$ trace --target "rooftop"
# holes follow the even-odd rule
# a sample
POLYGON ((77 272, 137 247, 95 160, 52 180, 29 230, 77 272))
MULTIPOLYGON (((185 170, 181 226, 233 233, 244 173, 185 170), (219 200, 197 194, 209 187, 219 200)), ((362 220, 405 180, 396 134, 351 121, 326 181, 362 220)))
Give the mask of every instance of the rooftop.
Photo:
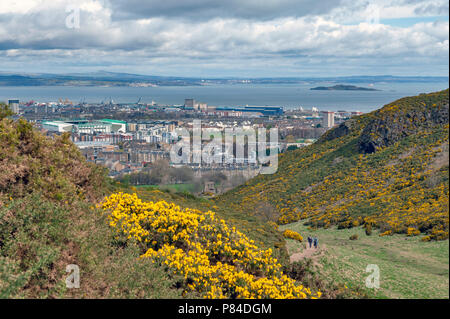
POLYGON ((101 122, 114 123, 127 124, 127 122, 119 120, 107 119, 103 119, 99 121, 101 122))

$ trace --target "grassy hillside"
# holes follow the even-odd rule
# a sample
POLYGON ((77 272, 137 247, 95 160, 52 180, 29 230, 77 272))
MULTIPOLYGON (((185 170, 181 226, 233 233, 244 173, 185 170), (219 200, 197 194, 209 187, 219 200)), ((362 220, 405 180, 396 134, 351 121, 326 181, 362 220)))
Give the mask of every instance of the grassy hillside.
POLYGON ((370 235, 372 228, 380 229, 382 235, 403 234, 411 237, 424 233, 423 241, 448 238, 449 211, 448 200, 449 187, 448 138, 448 125, 449 90, 400 99, 372 113, 353 118, 326 133, 317 143, 302 149, 288 152, 280 156, 278 172, 273 175, 261 175, 215 200, 219 206, 226 205, 250 215, 258 214, 253 208, 262 203, 273 208, 280 224, 285 224, 303 220, 308 226, 329 228, 336 224, 340 229, 364 226, 370 235))
MULTIPOLYGON (((30 124, 23 120, 14 121, 6 117, 11 114, 4 105, 0 106, 0 298, 60 298, 64 297, 91 298, 195 298, 203 296, 198 291, 186 288, 186 281, 182 273, 172 271, 163 265, 153 263, 150 258, 139 258, 145 251, 138 242, 118 240, 116 230, 110 227, 108 216, 104 210, 96 208, 105 195, 121 191, 138 194, 144 201, 165 202, 181 205, 180 209, 189 208, 191 212, 200 209, 205 212, 213 211, 231 227, 236 227, 250 246, 257 245, 262 252, 272 248, 272 265, 277 268, 278 278, 284 282, 295 282, 280 275, 281 267, 287 264, 287 254, 284 241, 275 224, 268 224, 253 216, 240 215, 225 206, 220 208, 211 201, 198 199, 189 194, 143 188, 124 188, 111 182, 100 167, 87 163, 76 147, 70 142, 68 134, 51 140, 38 132, 30 124), (67 289, 65 284, 66 268, 69 264, 79 265, 81 274, 81 289, 67 289)), ((242 291, 243 296, 268 284, 264 281, 250 281, 251 285, 242 291)), ((292 293, 303 295, 300 289, 291 285, 292 293)), ((212 261, 217 262, 220 258, 212 256, 212 261)), ((162 240, 161 245, 170 242, 162 240)))
MULTIPOLYGON (((409 254, 406 262, 417 263, 407 272, 423 278, 416 282, 431 291, 427 294, 421 289, 419 296, 442 296, 442 288, 435 292, 421 280, 427 278, 438 286, 440 276, 448 273, 448 265, 437 255, 449 253, 437 240, 448 239, 448 90, 442 92, 401 99, 376 112, 352 119, 330 131, 312 146, 281 155, 277 174, 259 176, 240 187, 215 199, 201 199, 176 190, 124 187, 107 179, 102 168, 87 163, 66 135, 52 139, 43 136, 25 121, 8 119, 8 109, 0 104, 0 298, 47 298, 51 297, 124 298, 272 297, 315 297, 320 290, 328 298, 373 296, 378 297, 414 296, 410 286, 401 286, 402 275, 389 281, 392 289, 375 294, 363 290, 356 283, 349 287, 360 276, 362 261, 379 262, 393 277, 392 268, 404 266, 394 254, 400 249, 409 254), (287 224, 281 228, 296 230, 305 236, 306 229, 318 232, 334 252, 321 261, 323 268, 316 273, 308 262, 289 263, 286 242, 277 224, 287 224), (65 285, 67 264, 77 264, 81 271, 81 289, 67 289, 65 285), (346 244, 339 248, 340 237, 353 233, 370 235, 351 253, 346 244), (413 245, 398 245, 384 255, 379 247, 404 234, 413 245), (430 247, 428 252, 422 253, 418 247, 430 247), (352 271, 335 271, 348 266, 352 271), (436 276, 424 277, 426 270, 436 276), (423 257, 433 260, 419 262, 423 257)), ((302 244, 288 240, 291 253, 302 244)), ((291 238, 301 238, 292 232, 291 238)))
POLYGON ((86 162, 76 147, 69 140, 67 135, 53 139, 43 136, 24 120, 13 121, 5 116, 10 114, 5 106, 0 104, 0 298, 65 298, 69 297, 88 298, 182 298, 182 290, 177 288, 177 282, 181 279, 175 275, 170 275, 160 267, 155 266, 149 260, 138 260, 140 252, 136 246, 118 244, 114 238, 114 234, 108 225, 107 218, 94 208, 94 204, 113 190, 102 169, 86 162), (77 264, 80 269, 81 289, 67 289, 65 284, 66 268, 68 264, 77 264))
MULTIPOLYGON (((412 298, 416 299, 429 298, 449 298, 449 246, 448 241, 433 241, 423 242, 414 237, 404 237, 404 235, 396 234, 392 236, 366 236, 364 228, 340 229, 336 227, 311 229, 301 221, 283 226, 279 228, 294 230, 306 236, 310 235, 319 238, 319 248, 318 252, 310 256, 313 266, 310 271, 314 272, 317 276, 347 287, 353 291, 358 291, 370 298, 412 298), (365 286, 367 276, 366 267, 370 264, 378 265, 380 272, 380 289, 370 289, 365 286), (349 240, 354 235, 359 237, 355 240, 349 240)), ((288 239, 287 244, 288 250, 293 254, 304 252, 307 244, 288 239)))

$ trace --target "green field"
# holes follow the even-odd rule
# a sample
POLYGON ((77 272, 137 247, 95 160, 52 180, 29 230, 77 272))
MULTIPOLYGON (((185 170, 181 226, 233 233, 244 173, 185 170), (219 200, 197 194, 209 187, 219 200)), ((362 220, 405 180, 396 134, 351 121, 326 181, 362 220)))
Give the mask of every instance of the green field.
POLYGON ((366 293, 369 297, 382 298, 449 298, 449 240, 441 241, 421 242, 419 237, 407 237, 399 235, 380 237, 376 231, 371 236, 367 236, 363 228, 356 228, 339 230, 335 228, 311 230, 301 222, 297 222, 288 225, 280 226, 280 230, 290 229, 298 232, 305 238, 303 243, 288 239, 287 246, 291 255, 303 251, 306 246, 305 242, 308 235, 315 236, 319 239, 320 250, 311 257, 314 261, 316 270, 322 279, 346 285, 351 289, 358 289, 366 293), (365 282, 370 273, 366 273, 366 267, 370 264, 377 264, 380 270, 380 289, 369 289, 365 287, 365 282), (348 239, 355 234, 360 238, 356 240, 348 239))

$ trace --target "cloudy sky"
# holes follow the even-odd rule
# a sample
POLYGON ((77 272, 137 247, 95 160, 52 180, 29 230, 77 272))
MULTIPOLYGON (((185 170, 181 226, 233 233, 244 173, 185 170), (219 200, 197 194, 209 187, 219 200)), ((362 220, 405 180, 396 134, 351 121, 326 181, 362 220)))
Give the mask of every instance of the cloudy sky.
POLYGON ((448 75, 449 37, 448 0, 190 0, 0 0, 0 72, 28 72, 53 73, 94 72, 100 70, 145 74, 205 77, 323 76, 358 75, 448 75))

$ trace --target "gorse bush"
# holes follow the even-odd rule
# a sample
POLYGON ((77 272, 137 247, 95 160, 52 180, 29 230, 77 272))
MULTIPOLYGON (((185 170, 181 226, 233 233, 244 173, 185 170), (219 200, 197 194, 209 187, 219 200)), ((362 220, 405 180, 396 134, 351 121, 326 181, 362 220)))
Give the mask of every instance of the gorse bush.
POLYGON ((132 244, 133 238, 117 238, 117 230, 108 225, 106 215, 98 214, 94 206, 100 196, 119 187, 105 178, 105 170, 95 165, 87 163, 67 134, 51 138, 44 136, 23 119, 13 120, 7 116, 11 115, 6 106, 0 120, 0 298, 56 298, 60 297, 91 298, 155 298, 242 297, 258 295, 269 297, 311 297, 318 296, 283 275, 280 266, 287 258, 283 238, 273 223, 263 223, 258 219, 239 214, 227 207, 216 207, 212 201, 202 200, 190 195, 156 191, 142 191, 146 197, 151 197, 158 201, 165 199, 179 203, 187 207, 199 207, 206 211, 212 210, 219 211, 217 215, 204 214, 194 209, 188 210, 190 216, 206 216, 201 229, 197 229, 201 247, 194 246, 194 240, 180 244, 184 237, 176 239, 161 238, 162 232, 155 235, 159 246, 142 247, 132 244), (69 263, 79 265, 81 272, 81 289, 65 289, 66 267, 69 263), (189 254, 195 254, 200 258, 209 257, 209 264, 187 264, 175 272, 174 256, 181 257, 180 262, 193 262, 189 254), (262 249, 258 249, 256 243, 229 225, 237 225, 250 234, 262 249), (170 254, 164 255, 163 246, 170 251, 171 246, 184 251, 184 255, 170 254), (209 233, 213 229, 224 238, 221 243, 214 237, 199 237, 209 233), (161 255, 157 258, 138 258, 151 252, 150 247, 161 255), (238 242, 236 247, 229 243, 236 238, 238 242), (221 256, 230 253, 234 260, 221 256), (228 223, 222 224, 222 218, 226 218, 228 223), (191 268, 200 272, 191 274, 191 268), (208 279, 206 284, 198 278, 208 279), (244 265, 244 259, 251 261, 244 265))
MULTIPOLYGON (((44 136, 34 129, 32 125, 21 119, 14 121, 0 107, 0 298, 181 298, 182 291, 176 288, 177 283, 181 278, 170 276, 160 267, 139 258, 140 252, 134 247, 117 247, 105 218, 91 209, 95 201, 111 187, 102 168, 87 163, 66 135, 52 139, 44 136), (80 289, 67 289, 65 283, 67 275, 65 267, 71 263, 80 266, 81 276, 80 289)), ((189 298, 199 297, 190 294, 189 298)))
POLYGON ((0 296, 8 298, 15 297, 62 297, 66 292, 64 281, 65 266, 75 260, 78 249, 73 246, 73 240, 76 236, 69 238, 69 229, 73 224, 75 218, 79 215, 77 203, 89 199, 94 200, 100 196, 107 185, 103 169, 87 163, 74 144, 70 142, 68 134, 53 139, 47 138, 34 129, 33 125, 22 119, 14 120, 7 117, 12 114, 4 105, 0 105, 0 275, 0 296))
POLYGON ((54 266, 61 257, 60 250, 65 241, 67 228, 69 224, 69 220, 64 209, 55 204, 42 199, 37 193, 18 200, 10 200, 4 205, 0 207, 0 298, 24 297, 30 294, 35 295, 42 293, 47 295, 60 296, 64 291, 63 283, 59 280, 64 269, 58 269, 54 266))
POLYGON ((420 235, 420 230, 419 230, 416 228, 412 227, 408 227, 407 231, 407 235, 410 236, 415 236, 420 235))
POLYGON ((117 231, 117 241, 134 241, 142 250, 142 258, 149 258, 174 273, 184 276, 183 286, 186 292, 195 291, 207 298, 315 298, 320 297, 321 292, 313 292, 309 289, 297 284, 282 271, 282 266, 272 255, 272 249, 263 250, 258 248, 253 241, 233 227, 229 227, 223 219, 218 218, 214 212, 204 212, 193 209, 182 209, 178 206, 164 201, 156 202, 143 202, 134 194, 117 193, 106 198, 102 206, 108 215, 111 227, 117 231))
POLYGON ((368 224, 365 224, 365 232, 367 236, 373 235, 372 234, 372 227, 370 223, 366 223, 368 224))
POLYGON ((286 230, 283 232, 283 236, 286 238, 293 239, 298 241, 301 242, 303 241, 303 237, 298 233, 294 231, 290 230, 286 230))
POLYGON ((15 121, 9 118, 2 118, 0 122, 0 194, 7 194, 15 198, 23 196, 36 190, 40 191, 42 195, 50 199, 69 201, 79 198, 89 197, 93 200, 102 193, 106 185, 106 170, 93 164, 88 163, 81 154, 78 149, 70 140, 70 133, 52 139, 41 134, 29 123, 22 119, 15 121))

